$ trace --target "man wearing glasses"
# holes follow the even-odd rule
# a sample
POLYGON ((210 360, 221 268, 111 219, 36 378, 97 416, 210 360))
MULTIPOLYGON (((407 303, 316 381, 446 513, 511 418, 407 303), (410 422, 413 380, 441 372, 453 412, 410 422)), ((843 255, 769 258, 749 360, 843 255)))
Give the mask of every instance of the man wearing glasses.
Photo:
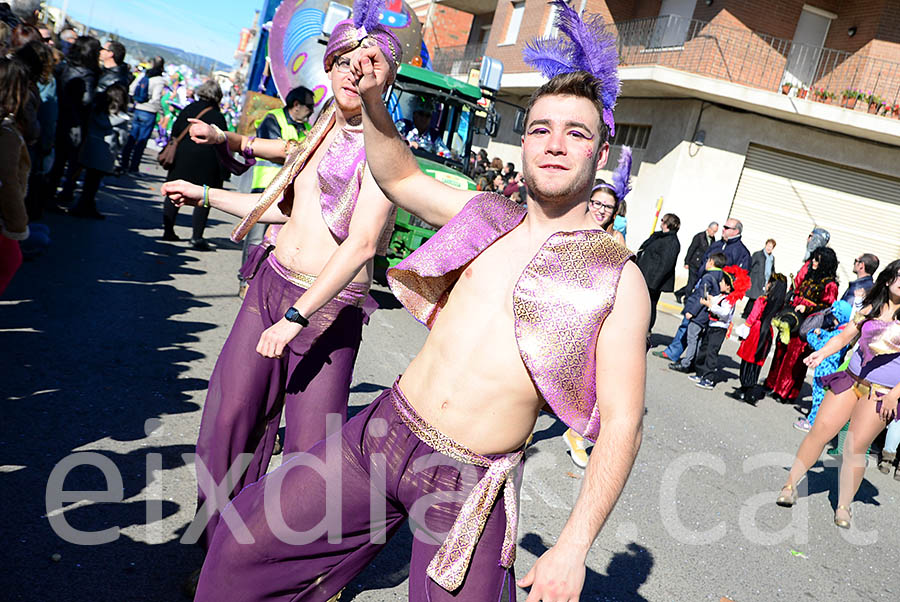
MULTIPOLYGON (((741 240, 743 224, 735 218, 729 218, 722 227, 722 239, 712 243, 704 256, 697 276, 698 282, 707 270, 707 261, 713 253, 723 253, 726 257, 726 266, 736 265, 749 272, 751 263, 751 254, 741 240)), ((679 361, 684 350, 684 341, 689 320, 685 318, 676 332, 671 343, 665 350, 653 352, 653 355, 667 359, 673 362, 679 361)))
POLYGON ((124 60, 126 55, 126 49, 124 45, 116 41, 108 41, 101 47, 100 54, 100 60, 102 67, 102 71, 97 86, 97 92, 101 93, 105 91, 110 87, 117 84, 123 86, 127 91, 133 79, 130 69, 124 60))
POLYGON ((874 285, 873 275, 878 269, 880 262, 879 258, 873 254, 869 253, 865 253, 854 260, 853 271, 856 275, 857 279, 849 283, 848 287, 841 299, 853 305, 857 297, 861 302, 864 297, 874 285))
POLYGON ((180 180, 164 183, 162 190, 175 204, 213 207, 243 219, 231 236, 238 243, 256 223, 283 224, 272 244, 249 257, 249 285, 244 301, 210 378, 197 444, 198 516, 191 533, 202 527, 201 546, 207 547, 229 499, 267 472, 283 412, 285 421, 284 455, 304 451, 325 437, 327 417, 336 415, 346 422, 349 389, 364 322, 372 306, 367 302, 375 253, 386 253, 396 210, 376 184, 366 163, 359 94, 350 67, 351 56, 363 45, 378 45, 391 59, 393 77, 402 57, 402 47, 394 34, 380 25, 366 30, 347 20, 337 24, 326 47, 323 68, 329 76, 333 97, 300 145, 297 141, 260 139, 223 131, 194 119, 189 133, 196 143, 223 145, 246 156, 285 164, 260 196, 204 187, 180 180))

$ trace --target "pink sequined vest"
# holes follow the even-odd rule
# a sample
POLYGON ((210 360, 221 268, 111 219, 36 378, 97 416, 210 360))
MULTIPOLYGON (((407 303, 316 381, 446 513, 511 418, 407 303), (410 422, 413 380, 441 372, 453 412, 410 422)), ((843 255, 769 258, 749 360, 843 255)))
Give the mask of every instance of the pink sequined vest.
MULTIPOLYGON (((596 439, 600 426, 596 403, 596 341, 600 328, 613 306, 622 269, 632 254, 602 230, 580 230, 552 234, 524 269, 513 291, 515 334, 521 358, 542 397, 566 424, 592 441, 596 439)), ((434 323, 463 267, 524 219, 525 210, 505 197, 490 192, 474 196, 457 215, 416 251, 387 273, 388 281, 397 299, 420 321, 430 328, 434 323)))

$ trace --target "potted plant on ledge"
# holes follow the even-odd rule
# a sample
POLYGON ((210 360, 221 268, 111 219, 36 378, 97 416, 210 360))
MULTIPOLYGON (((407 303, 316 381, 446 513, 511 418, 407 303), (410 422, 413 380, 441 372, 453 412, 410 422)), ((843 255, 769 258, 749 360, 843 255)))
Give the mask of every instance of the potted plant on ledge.
POLYGON ((857 103, 858 98, 860 93, 856 90, 849 89, 845 89, 842 93, 841 98, 841 107, 849 109, 854 109, 857 103))
POLYGON ((879 114, 881 110, 885 103, 883 99, 873 93, 869 93, 865 98, 868 108, 868 114, 879 114))
POLYGON ((786 82, 782 83, 781 88, 782 94, 787 95, 789 94, 791 89, 794 85, 789 82, 786 82))

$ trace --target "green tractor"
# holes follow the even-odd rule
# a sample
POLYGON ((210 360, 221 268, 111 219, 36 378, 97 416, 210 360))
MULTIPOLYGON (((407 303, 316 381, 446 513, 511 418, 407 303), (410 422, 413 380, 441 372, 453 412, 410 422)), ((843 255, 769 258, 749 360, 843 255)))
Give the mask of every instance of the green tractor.
MULTIPOLYGON (((496 135, 498 117, 488 96, 478 87, 445 75, 408 64, 401 64, 396 80, 385 93, 386 102, 400 134, 407 140, 422 172, 444 183, 463 190, 476 190, 475 182, 466 174, 468 170, 473 136, 477 133, 485 133, 490 136, 496 135)), ((394 266, 428 239, 436 231, 430 225, 402 209, 398 209, 394 233, 387 256, 380 262, 382 267, 394 266)))

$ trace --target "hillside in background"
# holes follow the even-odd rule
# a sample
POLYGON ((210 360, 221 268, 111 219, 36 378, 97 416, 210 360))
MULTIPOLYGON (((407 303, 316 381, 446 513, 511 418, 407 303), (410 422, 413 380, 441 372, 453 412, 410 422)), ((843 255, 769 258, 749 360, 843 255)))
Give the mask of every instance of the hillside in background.
POLYGON ((230 71, 233 66, 212 58, 188 52, 181 49, 134 40, 109 32, 93 28, 99 38, 116 38, 127 48, 127 62, 134 64, 158 55, 163 57, 167 64, 186 64, 199 73, 204 73, 214 70, 223 70, 230 71))

